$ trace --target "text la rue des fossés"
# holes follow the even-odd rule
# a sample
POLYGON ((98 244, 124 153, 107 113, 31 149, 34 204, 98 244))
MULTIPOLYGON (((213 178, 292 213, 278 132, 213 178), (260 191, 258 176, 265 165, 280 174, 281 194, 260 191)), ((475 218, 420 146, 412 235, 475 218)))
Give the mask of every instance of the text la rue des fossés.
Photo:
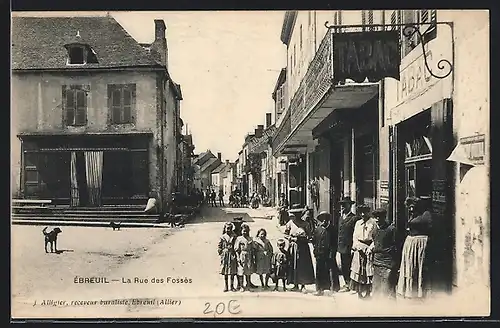
POLYGON ((73 282, 76 284, 108 284, 112 283, 131 284, 189 284, 193 283, 192 278, 184 277, 173 277, 169 276, 165 277, 122 277, 118 279, 113 279, 106 277, 83 277, 75 276, 73 282))

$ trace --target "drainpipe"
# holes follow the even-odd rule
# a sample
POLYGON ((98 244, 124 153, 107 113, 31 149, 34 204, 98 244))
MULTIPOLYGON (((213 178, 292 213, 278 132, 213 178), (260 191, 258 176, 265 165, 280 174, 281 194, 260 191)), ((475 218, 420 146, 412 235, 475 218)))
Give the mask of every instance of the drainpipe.
POLYGON ((161 73, 161 83, 158 83, 161 87, 159 94, 160 95, 159 99, 160 103, 160 122, 161 126, 160 131, 160 135, 161 139, 160 144, 160 166, 159 164, 160 170, 160 196, 159 194, 160 211, 164 212, 164 204, 165 182, 164 184, 165 176, 165 166, 164 161, 165 155, 164 140, 165 118, 165 104, 164 100, 166 81, 165 77, 166 77, 165 73, 161 73))
MULTIPOLYGON (((351 199, 356 202, 357 202, 356 196, 357 198, 356 186, 355 177, 356 179, 355 170, 355 132, 354 128, 351 128, 351 199)), ((354 207, 352 212, 356 213, 354 207)))
MULTIPOLYGON (((376 183, 374 187, 375 188, 376 202, 377 206, 381 207, 381 201, 380 194, 378 186, 380 183, 381 178, 380 169, 381 156, 380 147, 380 132, 385 126, 385 79, 381 79, 379 83, 379 99, 378 103, 379 109, 379 117, 380 121, 379 128, 377 131, 376 147, 377 151, 378 162, 376 166, 379 172, 375 172, 376 174, 376 183)), ((385 10, 382 10, 382 25, 385 25, 385 10)), ((389 183, 389 188, 393 187, 389 183)), ((388 209, 388 213, 391 211, 388 209)), ((391 173, 389 171, 389 176, 391 173)), ((390 178, 387 180, 391 180, 390 178)))

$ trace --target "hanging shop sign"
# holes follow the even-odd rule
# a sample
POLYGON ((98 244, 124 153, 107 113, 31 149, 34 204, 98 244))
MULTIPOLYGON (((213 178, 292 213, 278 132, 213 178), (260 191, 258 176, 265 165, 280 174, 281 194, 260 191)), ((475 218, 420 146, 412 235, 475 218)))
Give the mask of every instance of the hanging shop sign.
POLYGON ((455 148, 451 154, 447 159, 449 161, 453 161, 474 166, 484 164, 485 148, 485 134, 479 134, 477 135, 460 138, 459 143, 455 148))
POLYGON ((340 82, 350 78, 359 84, 367 79, 371 82, 377 82, 387 77, 391 77, 398 80, 400 79, 400 67, 401 59, 399 41, 399 35, 397 30, 386 31, 350 32, 333 34, 334 54, 333 58, 334 66, 334 76, 335 82, 340 82))

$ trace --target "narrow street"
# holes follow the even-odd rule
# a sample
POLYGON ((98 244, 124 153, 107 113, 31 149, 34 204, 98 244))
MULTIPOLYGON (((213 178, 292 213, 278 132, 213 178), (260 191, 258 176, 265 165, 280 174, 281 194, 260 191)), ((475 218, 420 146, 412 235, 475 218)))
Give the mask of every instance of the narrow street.
MULTIPOLYGON (((385 304, 359 301, 356 295, 344 294, 327 295, 320 297, 313 296, 314 285, 307 286, 308 293, 263 291, 259 289, 249 292, 223 292, 223 280, 218 272, 217 242, 224 222, 240 214, 250 224, 252 236, 261 227, 266 229, 274 246, 281 233, 274 222, 259 210, 208 207, 203 210, 202 216, 184 228, 168 229, 152 229, 132 228, 115 231, 109 228, 64 227, 59 240, 59 249, 65 251, 61 254, 45 254, 42 247, 43 239, 40 226, 13 226, 13 280, 13 316, 28 317, 66 317, 83 316, 106 317, 242 317, 263 317, 338 316, 380 314, 395 315, 400 312, 385 304), (156 304, 103 305, 102 301, 139 299, 167 300, 167 305, 156 304), (108 280, 108 284, 75 283, 79 277, 102 277, 108 280), (41 300, 67 301, 66 306, 41 306, 41 300), (97 304, 70 303, 72 302, 93 301, 97 304), (218 313, 213 311, 220 302, 218 313), (18 235, 23 235, 23 240, 19 240, 18 235), (151 282, 157 279, 164 281, 151 282)), ((253 283, 260 285, 258 277, 254 274, 253 283)), ((412 305, 411 312, 415 313, 419 309, 412 305)), ((406 311, 402 305, 398 303, 398 309, 406 311)))

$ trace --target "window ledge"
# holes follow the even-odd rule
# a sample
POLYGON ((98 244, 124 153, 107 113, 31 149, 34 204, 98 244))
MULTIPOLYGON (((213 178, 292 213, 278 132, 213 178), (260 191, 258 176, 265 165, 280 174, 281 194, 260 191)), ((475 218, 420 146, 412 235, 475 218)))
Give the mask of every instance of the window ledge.
POLYGON ((87 65, 87 63, 85 62, 80 64, 76 64, 70 63, 67 61, 66 65, 69 66, 75 67, 79 67, 87 65))

